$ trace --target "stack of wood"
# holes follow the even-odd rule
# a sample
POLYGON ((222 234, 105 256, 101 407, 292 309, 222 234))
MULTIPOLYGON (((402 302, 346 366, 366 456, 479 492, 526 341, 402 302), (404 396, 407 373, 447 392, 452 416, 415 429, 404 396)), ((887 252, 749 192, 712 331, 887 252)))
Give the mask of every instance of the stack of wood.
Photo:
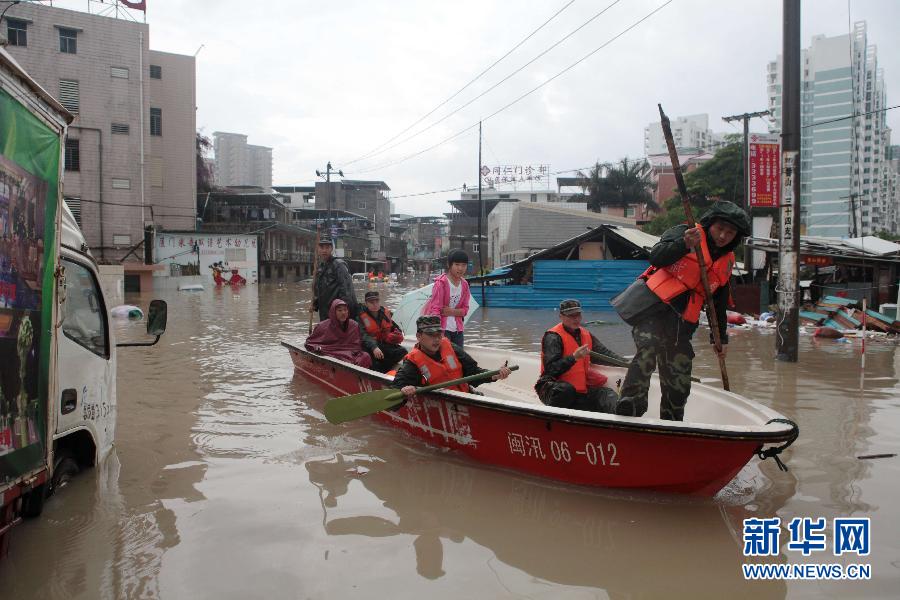
POLYGON ((900 334, 900 321, 871 309, 863 310, 861 301, 852 299, 833 296, 825 296, 810 310, 800 311, 800 319, 802 324, 811 326, 828 327, 838 331, 862 329, 865 314, 866 329, 893 335, 900 334))

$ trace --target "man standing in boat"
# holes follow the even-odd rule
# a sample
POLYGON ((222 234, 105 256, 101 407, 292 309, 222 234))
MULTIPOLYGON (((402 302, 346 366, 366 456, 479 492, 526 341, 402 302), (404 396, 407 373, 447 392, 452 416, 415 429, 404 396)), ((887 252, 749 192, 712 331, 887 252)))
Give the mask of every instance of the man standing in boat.
POLYGON ((607 377, 591 369, 591 362, 602 364, 600 359, 589 354, 593 352, 624 361, 622 357, 610 350, 585 328, 581 326, 582 308, 579 300, 569 299, 561 302, 559 306, 560 322, 544 333, 541 344, 541 374, 535 386, 539 399, 546 405, 557 407, 606 413, 614 413, 618 397, 614 390, 605 386, 607 377))
POLYGON ((364 296, 365 304, 357 319, 363 332, 362 345, 373 358, 373 369, 383 373, 386 372, 403 359, 407 352, 400 344, 404 337, 401 329, 392 319, 391 311, 385 307, 381 306, 379 291, 367 291, 364 296))
POLYGON ((684 224, 676 225, 665 232, 650 253, 650 267, 628 288, 612 301, 621 318, 633 326, 632 334, 636 347, 636 353, 629 367, 616 410, 619 415, 642 416, 648 408, 648 393, 651 375, 658 365, 661 385, 660 419, 682 421, 685 407, 690 392, 693 351, 691 339, 698 326, 699 317, 706 301, 698 263, 694 250, 698 245, 702 250, 719 326, 723 356, 728 348, 726 304, 729 300, 729 280, 735 260, 733 249, 752 232, 749 216, 732 202, 720 201, 714 204, 694 229, 684 224))
MULTIPOLYGON (((462 348, 444 337, 439 316, 425 315, 418 318, 416 322, 417 330, 417 343, 407 355, 397 372, 391 387, 399 389, 408 397, 415 394, 416 387, 424 385, 432 385, 485 372, 462 348)), ((506 379, 511 372, 509 368, 502 366, 498 375, 493 376, 492 380, 506 379)), ((447 388, 465 392, 472 392, 471 387, 478 383, 459 385, 447 388)))
POLYGON ((334 299, 341 299, 347 304, 350 314, 350 319, 355 318, 358 313, 358 305, 352 283, 352 279, 348 268, 342 260, 333 257, 334 243, 331 238, 322 238, 318 245, 318 252, 320 260, 313 285, 314 297, 310 312, 318 311, 321 322, 329 318, 329 310, 334 299))

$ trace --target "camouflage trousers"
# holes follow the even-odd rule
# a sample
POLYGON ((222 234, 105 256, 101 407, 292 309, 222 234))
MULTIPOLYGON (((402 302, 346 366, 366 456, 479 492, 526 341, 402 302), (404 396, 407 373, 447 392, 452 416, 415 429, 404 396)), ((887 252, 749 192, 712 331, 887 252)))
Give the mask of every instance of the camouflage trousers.
POLYGON ((695 355, 691 343, 691 337, 696 327, 687 323, 675 315, 664 314, 644 321, 634 326, 632 333, 636 348, 636 353, 630 364, 616 409, 616 414, 627 416, 642 416, 648 409, 648 394, 651 376, 658 365, 661 387, 660 419, 679 421, 683 420, 684 410, 691 387, 692 361, 695 355))
POLYGON ((548 381, 537 387, 538 396, 543 404, 556 407, 605 413, 615 413, 618 397, 615 391, 607 387, 589 387, 586 393, 578 393, 572 384, 564 381, 548 381))

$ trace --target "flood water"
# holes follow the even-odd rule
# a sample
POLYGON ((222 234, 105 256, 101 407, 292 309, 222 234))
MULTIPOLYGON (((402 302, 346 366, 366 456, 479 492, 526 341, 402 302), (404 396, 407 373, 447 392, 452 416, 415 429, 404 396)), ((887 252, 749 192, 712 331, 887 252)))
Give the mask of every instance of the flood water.
MULTIPOLYGON (((293 340, 306 333, 308 284, 250 286, 236 293, 228 289, 156 294, 169 302, 169 329, 156 347, 119 349, 117 448, 107 461, 81 475, 48 502, 42 516, 14 529, 9 557, 0 563, 0 598, 462 598, 896 598, 900 592, 900 457, 861 460, 858 456, 900 453, 900 351, 894 342, 867 341, 865 374, 860 371, 860 344, 802 338, 799 364, 774 361, 774 331, 739 331, 732 334, 728 362, 732 389, 775 409, 800 424, 801 438, 783 455, 791 471, 781 473, 773 461, 754 460, 714 499, 625 493, 557 484, 483 466, 364 420, 335 427, 321 413, 327 394, 295 372, 280 339, 293 340), (742 519, 776 516, 783 520, 779 563, 869 563, 873 571, 869 582, 744 581, 742 519), (786 523, 797 517, 852 517, 872 518, 871 554, 863 559, 787 550, 786 523)), ((553 311, 481 309, 467 325, 465 342, 534 351, 544 330, 555 322, 553 311)), ((625 355, 634 352, 628 328, 620 324, 592 329, 605 344, 625 355)), ((701 330, 695 338, 695 375, 716 377, 717 364, 701 330)), ((138 337, 142 324, 118 324, 119 340, 138 337)), ((616 320, 613 314, 588 314, 585 319, 616 320)), ((150 295, 126 299, 146 307, 150 295)))

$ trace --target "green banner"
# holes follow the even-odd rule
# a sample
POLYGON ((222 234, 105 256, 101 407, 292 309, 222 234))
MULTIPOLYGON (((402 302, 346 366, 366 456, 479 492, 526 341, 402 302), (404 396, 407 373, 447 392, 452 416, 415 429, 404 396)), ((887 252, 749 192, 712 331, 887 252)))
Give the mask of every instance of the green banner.
POLYGON ((42 465, 46 455, 48 399, 54 276, 56 265, 56 220, 58 204, 61 147, 60 135, 4 90, 0 90, 0 486, 42 465))

